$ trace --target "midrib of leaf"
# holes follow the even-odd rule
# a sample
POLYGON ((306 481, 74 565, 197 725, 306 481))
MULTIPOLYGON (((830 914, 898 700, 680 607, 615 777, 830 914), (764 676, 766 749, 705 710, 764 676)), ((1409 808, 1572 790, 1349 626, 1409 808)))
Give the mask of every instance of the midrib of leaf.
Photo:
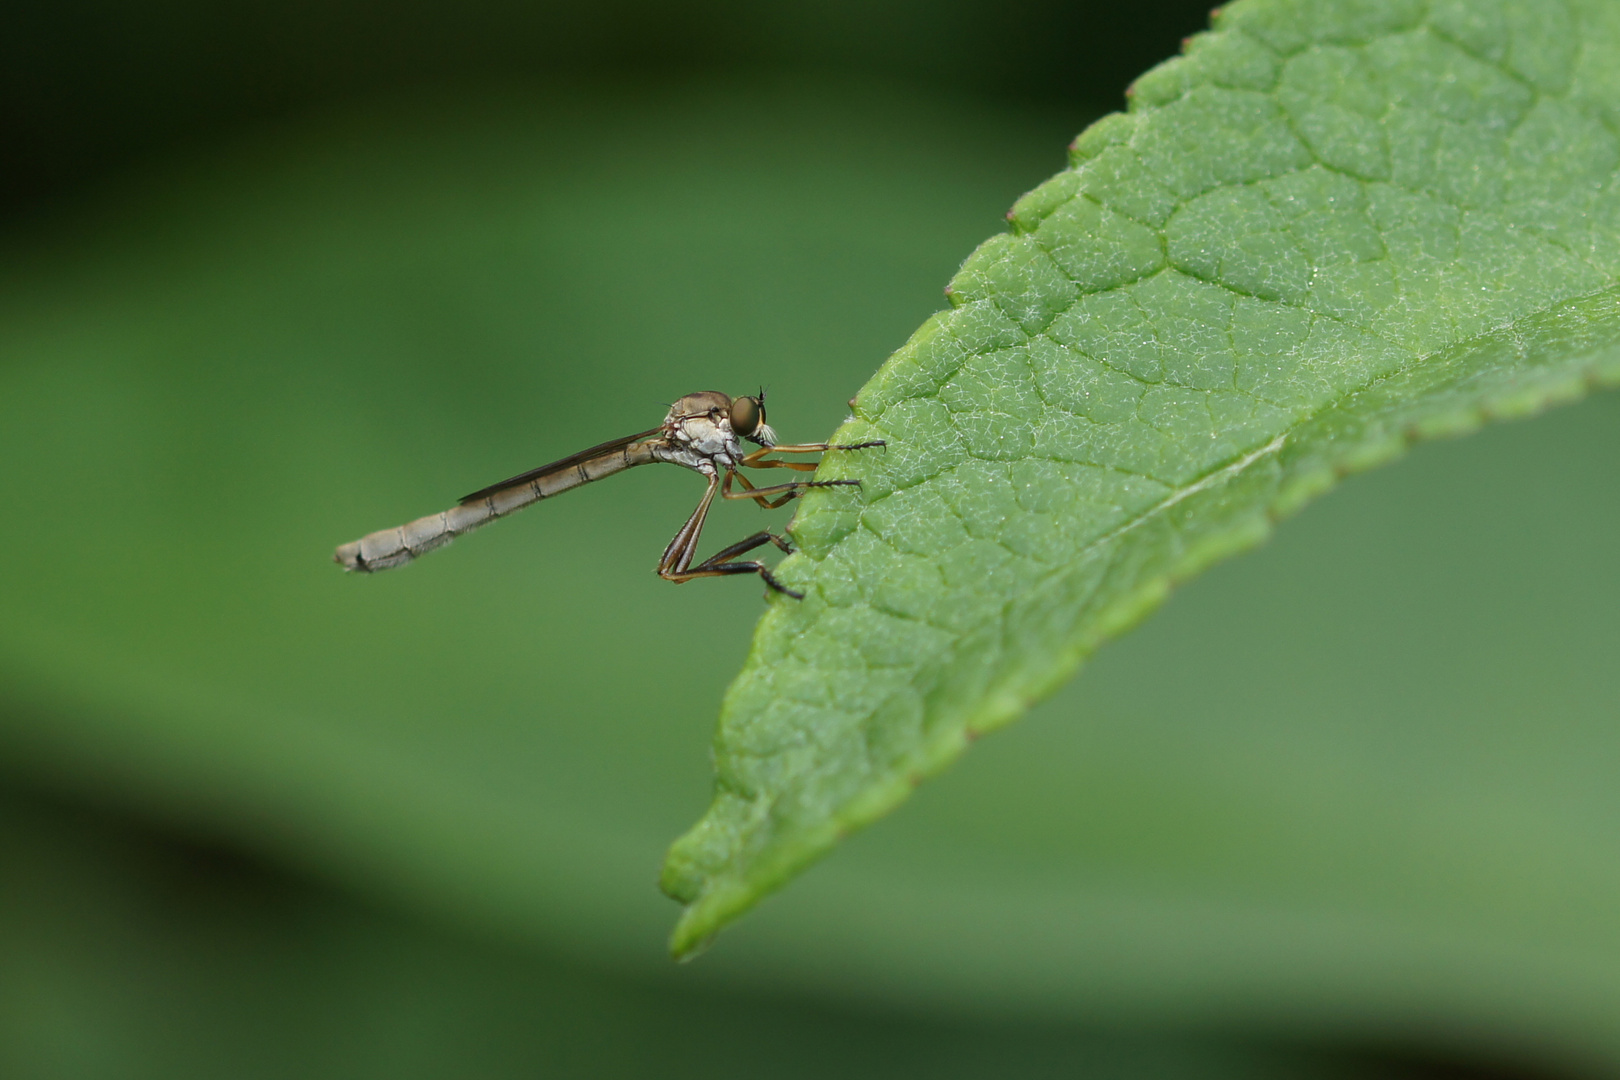
MULTIPOLYGON (((721 712, 714 807, 670 853, 663 884, 687 905, 672 945, 683 956, 850 831, 889 811, 980 734, 1013 719, 1071 675, 1087 654, 1153 609, 1176 583, 1264 539, 1275 522, 1350 473, 1394 458, 1417 438, 1464 433, 1494 418, 1524 414, 1620 379, 1620 226, 1613 146, 1556 145, 1553 135, 1611 128, 1620 85, 1583 86, 1543 58, 1580 46, 1583 72, 1620 67, 1613 15, 1600 6, 1243 1, 1178 59, 1139 80, 1131 115, 1106 118, 1076 140, 1074 166, 1029 194, 1008 215, 1015 229, 982 245, 951 284, 953 309, 933 318, 868 384, 835 441, 888 439, 887 451, 831 457, 823 475, 862 477, 864 499, 810 498, 793 527, 802 549, 781 572, 810 594, 802 604, 773 604, 721 712), (1460 71, 1397 72, 1389 84, 1434 95, 1386 106, 1373 140, 1351 115, 1343 127, 1386 148, 1382 166, 1366 145, 1299 131, 1329 109, 1288 81, 1290 62, 1334 73, 1387 41, 1410 52, 1455 48, 1460 71), (1579 99, 1582 108, 1541 118, 1554 176, 1521 169, 1510 143, 1537 107, 1579 99), (1173 143, 1213 100, 1239 110, 1230 131, 1201 132, 1216 152, 1154 158, 1154 143, 1173 143), (1194 343, 1224 332, 1232 386, 1215 386, 1194 343), (1597 178, 1561 175, 1582 152, 1602 158, 1597 178), (1214 451, 1180 419, 1203 406, 1214 451), (1080 304, 1109 294, 1131 302, 1093 317, 1080 304), (1010 492, 1021 465, 1046 467, 1045 480, 1010 492), (1547 197, 1481 203, 1478 193, 1538 191, 1547 197), (1470 160, 1456 149, 1502 148, 1502 161, 1470 160), (1235 336, 1244 318, 1262 348, 1244 352, 1235 336), (1476 98, 1447 99, 1446 75, 1470 88, 1476 98), (1426 166, 1423 152, 1466 173, 1462 180, 1426 166), (1523 45, 1526 7, 1545 41, 1523 45), (1155 423, 1144 400, 1168 390, 1155 423), (1022 552, 1008 529, 1029 525, 1022 552)), ((1361 92, 1335 76, 1322 81, 1325 94, 1361 92)))

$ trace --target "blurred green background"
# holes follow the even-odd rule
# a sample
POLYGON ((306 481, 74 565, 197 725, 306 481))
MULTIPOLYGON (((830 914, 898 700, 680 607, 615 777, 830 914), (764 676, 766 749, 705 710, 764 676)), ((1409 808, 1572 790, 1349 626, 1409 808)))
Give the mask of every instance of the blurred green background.
MULTIPOLYGON (((327 561, 333 544, 441 507, 465 490, 656 420, 681 392, 770 388, 773 424, 791 440, 825 435, 868 374, 941 302, 940 287, 1018 195, 1062 166, 1065 143, 1206 18, 1197 4, 1008 3, 463 5, 79 3, 18 10, 1 45, 0 500, 11 516, 0 536, 0 1074, 9 1077, 1045 1076, 1588 1076, 1620 1070, 1620 762, 1615 398, 1435 447, 1345 487, 1282 528, 1272 545, 1199 579, 1059 694, 754 914, 695 964, 673 967, 662 945, 676 910, 654 887, 662 851, 705 807, 712 719, 761 607, 757 582, 662 583, 650 570, 702 487, 676 470, 639 470, 524 514, 397 575, 346 579, 327 561)), ((727 506, 710 522, 709 549, 759 527, 754 507, 727 506)))

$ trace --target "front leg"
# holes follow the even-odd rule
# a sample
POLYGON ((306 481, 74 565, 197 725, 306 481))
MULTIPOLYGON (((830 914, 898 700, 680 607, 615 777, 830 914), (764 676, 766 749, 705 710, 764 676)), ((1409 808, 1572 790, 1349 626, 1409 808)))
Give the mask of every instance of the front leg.
POLYGON ((765 456, 774 453, 820 453, 832 450, 855 450, 885 446, 883 439, 854 444, 779 444, 759 449, 745 456, 739 464, 753 468, 786 468, 801 471, 812 471, 818 466, 814 463, 765 460, 765 456))

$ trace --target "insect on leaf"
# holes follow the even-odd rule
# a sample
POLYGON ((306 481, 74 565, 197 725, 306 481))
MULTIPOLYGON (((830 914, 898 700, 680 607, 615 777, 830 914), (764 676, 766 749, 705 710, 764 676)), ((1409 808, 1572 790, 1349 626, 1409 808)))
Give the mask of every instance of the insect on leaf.
POLYGON ((779 572, 806 600, 772 604, 720 713, 713 806, 668 855, 662 884, 685 908, 671 944, 682 957, 857 828, 896 807, 918 782, 1071 676, 1089 653, 1151 611, 1177 582, 1266 538, 1275 521, 1333 486, 1339 476, 1396 458, 1417 438, 1464 433, 1492 419, 1525 414, 1620 379, 1620 6, 1598 0, 1238 0, 1177 57, 1136 82, 1129 111, 1100 120, 1074 142, 1070 167, 1019 200, 1008 232, 981 245, 950 284, 951 308, 926 322, 865 386, 835 442, 886 439, 885 452, 830 456, 820 477, 860 477, 862 498, 808 496, 792 528, 801 549, 779 572))

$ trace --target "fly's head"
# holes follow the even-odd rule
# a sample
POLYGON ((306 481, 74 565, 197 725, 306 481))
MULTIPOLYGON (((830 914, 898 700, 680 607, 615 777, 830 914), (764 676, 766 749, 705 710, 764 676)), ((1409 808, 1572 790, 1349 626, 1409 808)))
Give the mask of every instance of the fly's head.
POLYGON ((730 404, 728 415, 733 432, 738 436, 763 447, 775 446, 778 440, 774 431, 766 422, 765 393, 762 387, 757 396, 745 396, 734 399, 730 404))

